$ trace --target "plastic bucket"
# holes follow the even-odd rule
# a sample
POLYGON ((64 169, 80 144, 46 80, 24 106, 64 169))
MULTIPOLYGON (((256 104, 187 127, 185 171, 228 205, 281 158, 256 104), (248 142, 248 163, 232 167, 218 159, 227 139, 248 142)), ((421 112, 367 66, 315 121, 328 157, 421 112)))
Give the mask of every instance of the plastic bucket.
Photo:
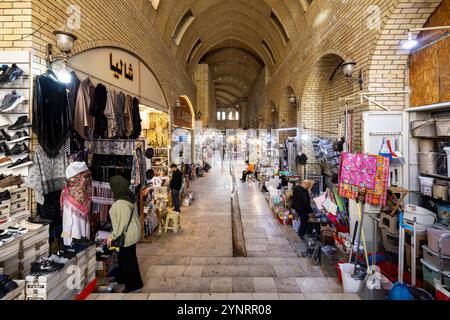
POLYGON ((404 206, 404 218, 407 225, 413 226, 414 216, 417 220, 416 229, 417 232, 426 232, 429 227, 434 224, 436 219, 436 215, 432 212, 424 208, 417 206, 412 205, 408 204, 404 206))
POLYGON ((343 287, 344 293, 359 293, 362 288, 363 284, 363 280, 356 280, 352 278, 352 277, 354 270, 354 264, 344 263, 346 264, 340 264, 341 276, 342 274, 343 287))

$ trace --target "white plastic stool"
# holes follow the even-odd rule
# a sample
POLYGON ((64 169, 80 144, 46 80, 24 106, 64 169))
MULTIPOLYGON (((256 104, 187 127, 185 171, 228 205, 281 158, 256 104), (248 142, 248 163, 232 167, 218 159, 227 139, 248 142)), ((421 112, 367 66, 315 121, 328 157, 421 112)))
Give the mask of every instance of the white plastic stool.
POLYGON ((180 213, 175 211, 170 211, 167 216, 166 218, 165 227, 165 231, 167 234, 168 230, 173 230, 175 234, 179 232, 177 231, 181 228, 180 213), (172 222, 172 226, 169 226, 170 222, 171 220, 172 222))

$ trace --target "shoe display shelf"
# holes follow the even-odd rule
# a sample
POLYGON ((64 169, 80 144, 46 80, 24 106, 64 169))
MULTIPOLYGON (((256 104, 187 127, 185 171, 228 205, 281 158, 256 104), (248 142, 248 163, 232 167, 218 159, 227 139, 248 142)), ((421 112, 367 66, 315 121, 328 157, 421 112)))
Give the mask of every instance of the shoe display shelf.
POLYGON ((18 284, 18 288, 10 292, 0 299, 0 301, 4 301, 21 300, 25 300, 25 281, 23 280, 13 280, 18 284))
POLYGON ((79 253, 72 259, 60 270, 52 274, 41 276, 27 276, 25 286, 26 300, 73 300, 87 287, 96 279, 96 251, 95 246, 91 246, 79 253))
POLYGON ((11 278, 18 279, 24 279, 25 276, 29 274, 32 262, 37 261, 42 257, 45 257, 49 255, 49 244, 48 242, 49 226, 35 225, 38 227, 34 230, 29 230, 27 233, 0 247, 0 267, 4 269, 4 273, 11 278))
MULTIPOLYGON (((15 90, 19 94, 26 99, 13 110, 6 112, 0 112, 0 121, 13 124, 17 122, 20 117, 28 116, 30 119, 31 109, 32 85, 32 56, 30 51, 4 51, 0 53, 0 65, 10 65, 15 64, 24 71, 23 75, 12 82, 0 83, 0 101, 6 95, 15 90)), ((0 206, 0 228, 3 229, 14 225, 18 222, 29 218, 31 205, 31 190, 28 188, 19 188, 18 192, 21 192, 21 198, 11 199, 9 210, 3 211, 5 209, 0 206), (5 219, 6 215, 6 211, 8 212, 8 218, 5 219)), ((0 168, 2 174, 7 175, 21 176, 24 178, 28 176, 28 166, 24 165, 13 168, 8 168, 5 165, 0 168)), ((13 164, 20 160, 26 158, 29 154, 25 153, 23 154, 10 156, 13 164)), ((17 144, 25 144, 29 150, 32 150, 32 139, 17 142, 17 144)), ((23 128, 18 131, 26 131, 31 138, 31 128, 23 128)), ((11 136, 14 136, 15 131, 4 130, 11 136)), ((7 146, 13 148, 16 144, 11 144, 7 146)), ((0 157, 4 157, 3 153, 0 157)))

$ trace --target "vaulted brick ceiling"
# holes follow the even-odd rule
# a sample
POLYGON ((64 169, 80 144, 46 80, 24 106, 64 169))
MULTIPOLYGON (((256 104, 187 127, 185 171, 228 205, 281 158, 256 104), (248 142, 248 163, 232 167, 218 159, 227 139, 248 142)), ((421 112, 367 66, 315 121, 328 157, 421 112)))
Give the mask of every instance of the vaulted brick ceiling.
POLYGON ((241 99, 245 99, 265 65, 268 72, 274 72, 292 47, 299 34, 306 26, 303 7, 300 0, 161 0, 154 21, 154 26, 162 35, 167 46, 178 59, 185 64, 187 70, 192 76, 198 63, 206 63, 210 65, 213 78, 216 88, 216 96, 218 105, 230 105, 241 99))

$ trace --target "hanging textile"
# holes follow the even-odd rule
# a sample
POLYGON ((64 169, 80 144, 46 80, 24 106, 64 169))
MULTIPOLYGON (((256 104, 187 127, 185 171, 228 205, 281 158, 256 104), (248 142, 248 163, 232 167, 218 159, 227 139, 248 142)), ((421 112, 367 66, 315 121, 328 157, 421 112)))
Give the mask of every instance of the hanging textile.
POLYGON ((108 122, 104 112, 105 112, 107 101, 107 90, 105 86, 101 84, 98 84, 95 90, 93 99, 90 106, 89 113, 91 116, 95 118, 94 127, 94 136, 100 138, 106 138, 106 132, 108 128, 108 122))
POLYGON ((130 137, 130 139, 137 139, 140 135, 142 130, 142 126, 141 122, 142 122, 140 115, 139 106, 139 101, 137 98, 133 98, 132 103, 132 119, 133 131, 130 137))
POLYGON ((69 74, 71 75, 71 79, 70 83, 66 84, 66 87, 68 91, 69 97, 69 103, 70 117, 72 120, 71 126, 73 129, 73 124, 75 113, 75 108, 79 89, 81 82, 74 71, 73 71, 69 74))
POLYGON ((87 78, 82 81, 79 87, 75 106, 74 123, 74 128, 81 138, 85 139, 88 136, 87 133, 88 128, 93 128, 93 119, 89 113, 89 108, 94 95, 95 89, 90 79, 91 78, 87 78))
POLYGON ((105 111, 105 115, 107 119, 107 137, 110 138, 114 138, 117 134, 117 122, 115 113, 116 95, 114 90, 109 90, 108 93, 106 107, 105 111))
POLYGON ((125 135, 127 138, 131 136, 133 132, 133 123, 132 116, 133 98, 129 95, 127 95, 125 101, 124 117, 124 121, 125 135))
POLYGON ((346 183, 339 183, 339 196, 355 200, 361 192, 366 192, 366 197, 365 199, 366 203, 374 205, 386 205, 387 199, 387 192, 389 185, 389 159, 385 157, 381 156, 374 156, 376 159, 376 183, 374 189, 370 190, 346 183))
POLYGON ((26 186, 34 190, 37 204, 44 204, 44 196, 55 191, 59 191, 63 189, 66 181, 65 170, 68 165, 68 161, 64 149, 64 145, 61 149, 57 157, 51 158, 46 154, 41 146, 37 145, 34 153, 33 164, 29 169, 29 173, 25 183, 26 186))
POLYGON ((59 82, 52 71, 47 74, 41 75, 36 78, 34 93, 34 98, 32 111, 33 119, 33 132, 37 135, 39 143, 47 155, 52 158, 57 156, 59 152, 70 132, 71 121, 69 107, 69 99, 67 90, 65 86, 59 82))
POLYGON ((355 154, 344 152, 341 156, 341 164, 340 169, 339 182, 367 189, 373 190, 375 187, 375 182, 377 167, 377 158, 371 155, 355 154))
POLYGON ((122 138, 126 137, 125 136, 125 118, 124 120, 125 104, 126 98, 124 93, 120 92, 117 96, 116 98, 115 105, 115 113, 117 124, 117 137, 122 138))

